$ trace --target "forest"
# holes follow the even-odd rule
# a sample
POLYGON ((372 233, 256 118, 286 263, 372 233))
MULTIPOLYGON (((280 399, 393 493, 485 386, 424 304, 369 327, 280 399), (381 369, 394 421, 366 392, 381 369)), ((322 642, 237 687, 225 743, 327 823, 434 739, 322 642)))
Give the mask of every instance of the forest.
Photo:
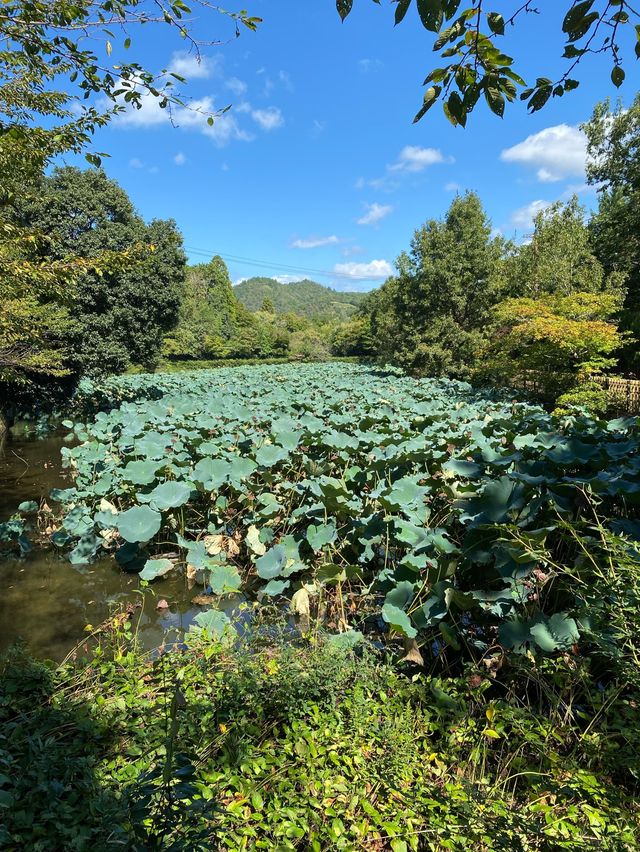
MULTIPOLYGON (((225 41, 199 42, 190 9, 178 0, 161 7, 135 0, 6 0, 0 26, 0 577, 0 850, 108 850, 371 850, 377 852, 632 850, 640 847, 640 409, 635 390, 640 379, 640 93, 625 102, 600 99, 583 125, 586 185, 538 208, 528 233, 509 239, 487 213, 491 199, 456 184, 440 214, 413 222, 388 277, 365 291, 357 274, 326 287, 307 277, 232 277, 233 252, 198 262, 178 218, 146 218, 96 147, 102 131, 129 110, 168 112, 168 132, 178 131, 178 117, 220 129, 230 111, 184 97, 180 73, 127 58, 140 27, 186 40, 195 53, 225 41), (93 52, 105 38, 107 60, 93 52)), ((611 60, 610 85, 624 84, 628 24, 638 20, 632 58, 640 57, 640 19, 627 2, 562 2, 565 74, 527 85, 499 40, 534 11, 528 2, 510 16, 476 0, 396 0, 391 5, 398 32, 412 24, 436 40, 423 100, 414 122, 435 121, 436 102, 457 134, 484 108, 497 122, 518 97, 532 114, 578 88, 583 58, 611 60)), ((201 3, 196 10, 227 23, 230 38, 261 32, 262 18, 201 3)), ((329 237, 290 238, 300 246, 331 244, 345 258, 360 250, 336 228, 329 237)), ((339 0, 331 10, 334 26, 364 26, 352 0, 339 0)), ((272 130, 278 118, 243 101, 236 113, 272 130)), ((362 229, 394 208, 372 204, 355 222, 362 229)), ((294 97, 292 81, 281 71, 278 83, 294 97)), ((387 165, 386 182, 406 166, 387 165)))

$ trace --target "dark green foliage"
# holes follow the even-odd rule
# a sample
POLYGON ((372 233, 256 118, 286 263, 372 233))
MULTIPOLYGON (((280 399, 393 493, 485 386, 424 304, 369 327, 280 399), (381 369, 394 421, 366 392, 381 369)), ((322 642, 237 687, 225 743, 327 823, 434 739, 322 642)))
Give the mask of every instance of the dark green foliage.
POLYGON ((255 277, 242 282, 234 287, 234 291, 239 301, 251 311, 265 310, 264 303, 267 299, 276 313, 282 314, 291 313, 319 322, 336 321, 344 321, 354 314, 365 297, 366 293, 338 291, 309 280, 305 280, 288 284, 283 284, 271 278, 255 277))
POLYGON ((586 220, 586 210, 574 195, 567 203, 557 202, 536 215, 531 239, 517 248, 508 260, 506 266, 507 287, 510 295, 539 298, 547 295, 568 296, 576 292, 598 293, 604 290, 615 291, 621 290, 625 276, 619 272, 606 276, 602 265, 595 254, 586 220))
POLYGON ((163 354, 170 359, 245 359, 278 357, 289 353, 289 333, 285 318, 278 317, 271 311, 263 311, 253 314, 237 299, 226 265, 220 256, 216 256, 207 264, 201 264, 188 268, 181 303, 177 327, 164 339, 163 354))
POLYGON ((560 662, 554 670, 524 664, 507 672, 470 668, 464 677, 442 680, 419 674, 412 681, 365 648, 356 653, 321 640, 315 645, 283 645, 278 624, 258 629, 235 649, 196 639, 186 652, 168 652, 151 661, 131 644, 129 627, 120 633, 107 626, 90 658, 50 672, 19 654, 10 658, 0 673, 3 733, 0 761, 12 770, 0 778, 0 802, 21 804, 4 808, 3 844, 27 852, 123 848, 138 852, 149 850, 270 849, 294 850, 375 849, 467 852, 469 848, 490 852, 595 848, 609 852, 637 848, 639 820, 637 808, 638 691, 591 682, 581 669, 560 662))
POLYGON ((474 362, 491 307, 500 297, 499 263, 502 253, 502 240, 491 237, 491 227, 477 195, 469 193, 455 199, 442 221, 431 220, 415 232, 409 254, 402 254, 397 262, 398 275, 386 282, 367 304, 372 305, 371 328, 378 345, 380 355, 415 374, 437 376, 444 375, 462 377, 467 375, 474 362))
POLYGON ((20 211, 24 224, 56 239, 51 248, 54 257, 63 257, 72 252, 81 258, 94 258, 104 251, 128 253, 129 259, 114 268, 84 275, 79 282, 73 314, 75 326, 68 338, 69 361, 77 373, 95 376, 124 371, 132 362, 153 366, 158 359, 163 334, 175 325, 184 275, 185 258, 182 249, 182 239, 173 221, 154 220, 148 226, 138 215, 124 190, 98 169, 80 170, 66 166, 44 178, 38 194, 30 198, 20 211))

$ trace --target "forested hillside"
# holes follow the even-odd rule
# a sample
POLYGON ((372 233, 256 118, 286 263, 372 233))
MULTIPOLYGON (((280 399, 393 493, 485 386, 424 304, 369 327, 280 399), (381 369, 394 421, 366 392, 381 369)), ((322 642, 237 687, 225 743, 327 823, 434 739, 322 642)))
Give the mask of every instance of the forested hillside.
POLYGON ((247 308, 253 312, 262 310, 266 302, 271 304, 275 313, 294 313, 305 318, 326 321, 344 321, 353 315, 361 304, 366 294, 359 292, 341 292, 307 279, 293 283, 283 284, 272 278, 262 277, 253 277, 237 285, 234 289, 237 298, 247 308))

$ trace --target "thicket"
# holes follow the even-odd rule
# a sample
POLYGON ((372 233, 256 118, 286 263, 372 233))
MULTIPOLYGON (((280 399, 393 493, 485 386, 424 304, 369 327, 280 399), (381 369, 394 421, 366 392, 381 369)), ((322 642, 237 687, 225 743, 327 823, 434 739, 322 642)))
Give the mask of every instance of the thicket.
POLYGON ((210 849, 355 850, 521 850, 601 849, 616 852, 638 848, 640 825, 638 806, 638 683, 624 691, 617 682, 596 683, 584 672, 584 661, 566 656, 551 663, 527 661, 497 670, 474 664, 446 677, 418 671, 408 662, 400 672, 388 656, 363 645, 353 649, 319 635, 313 643, 283 636, 283 625, 263 623, 235 646, 193 633, 182 648, 168 646, 155 657, 142 653, 135 643, 135 621, 118 616, 100 627, 94 651, 80 651, 56 671, 15 649, 0 664, 0 719, 4 736, 0 746, 0 845, 32 852, 51 849, 206 850, 210 849))

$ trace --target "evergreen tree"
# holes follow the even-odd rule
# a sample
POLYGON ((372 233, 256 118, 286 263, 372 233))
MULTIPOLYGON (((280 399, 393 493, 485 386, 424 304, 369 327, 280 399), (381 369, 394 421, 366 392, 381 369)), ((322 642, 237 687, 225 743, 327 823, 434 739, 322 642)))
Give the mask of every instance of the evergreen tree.
POLYGON ((399 275, 387 281, 373 299, 372 332, 379 342, 381 355, 416 374, 466 376, 474 360, 491 307, 498 299, 501 291, 500 262, 503 250, 503 240, 491 237, 491 225, 476 194, 467 193, 454 199, 443 221, 431 220, 415 232, 409 254, 402 254, 397 261, 399 275))

